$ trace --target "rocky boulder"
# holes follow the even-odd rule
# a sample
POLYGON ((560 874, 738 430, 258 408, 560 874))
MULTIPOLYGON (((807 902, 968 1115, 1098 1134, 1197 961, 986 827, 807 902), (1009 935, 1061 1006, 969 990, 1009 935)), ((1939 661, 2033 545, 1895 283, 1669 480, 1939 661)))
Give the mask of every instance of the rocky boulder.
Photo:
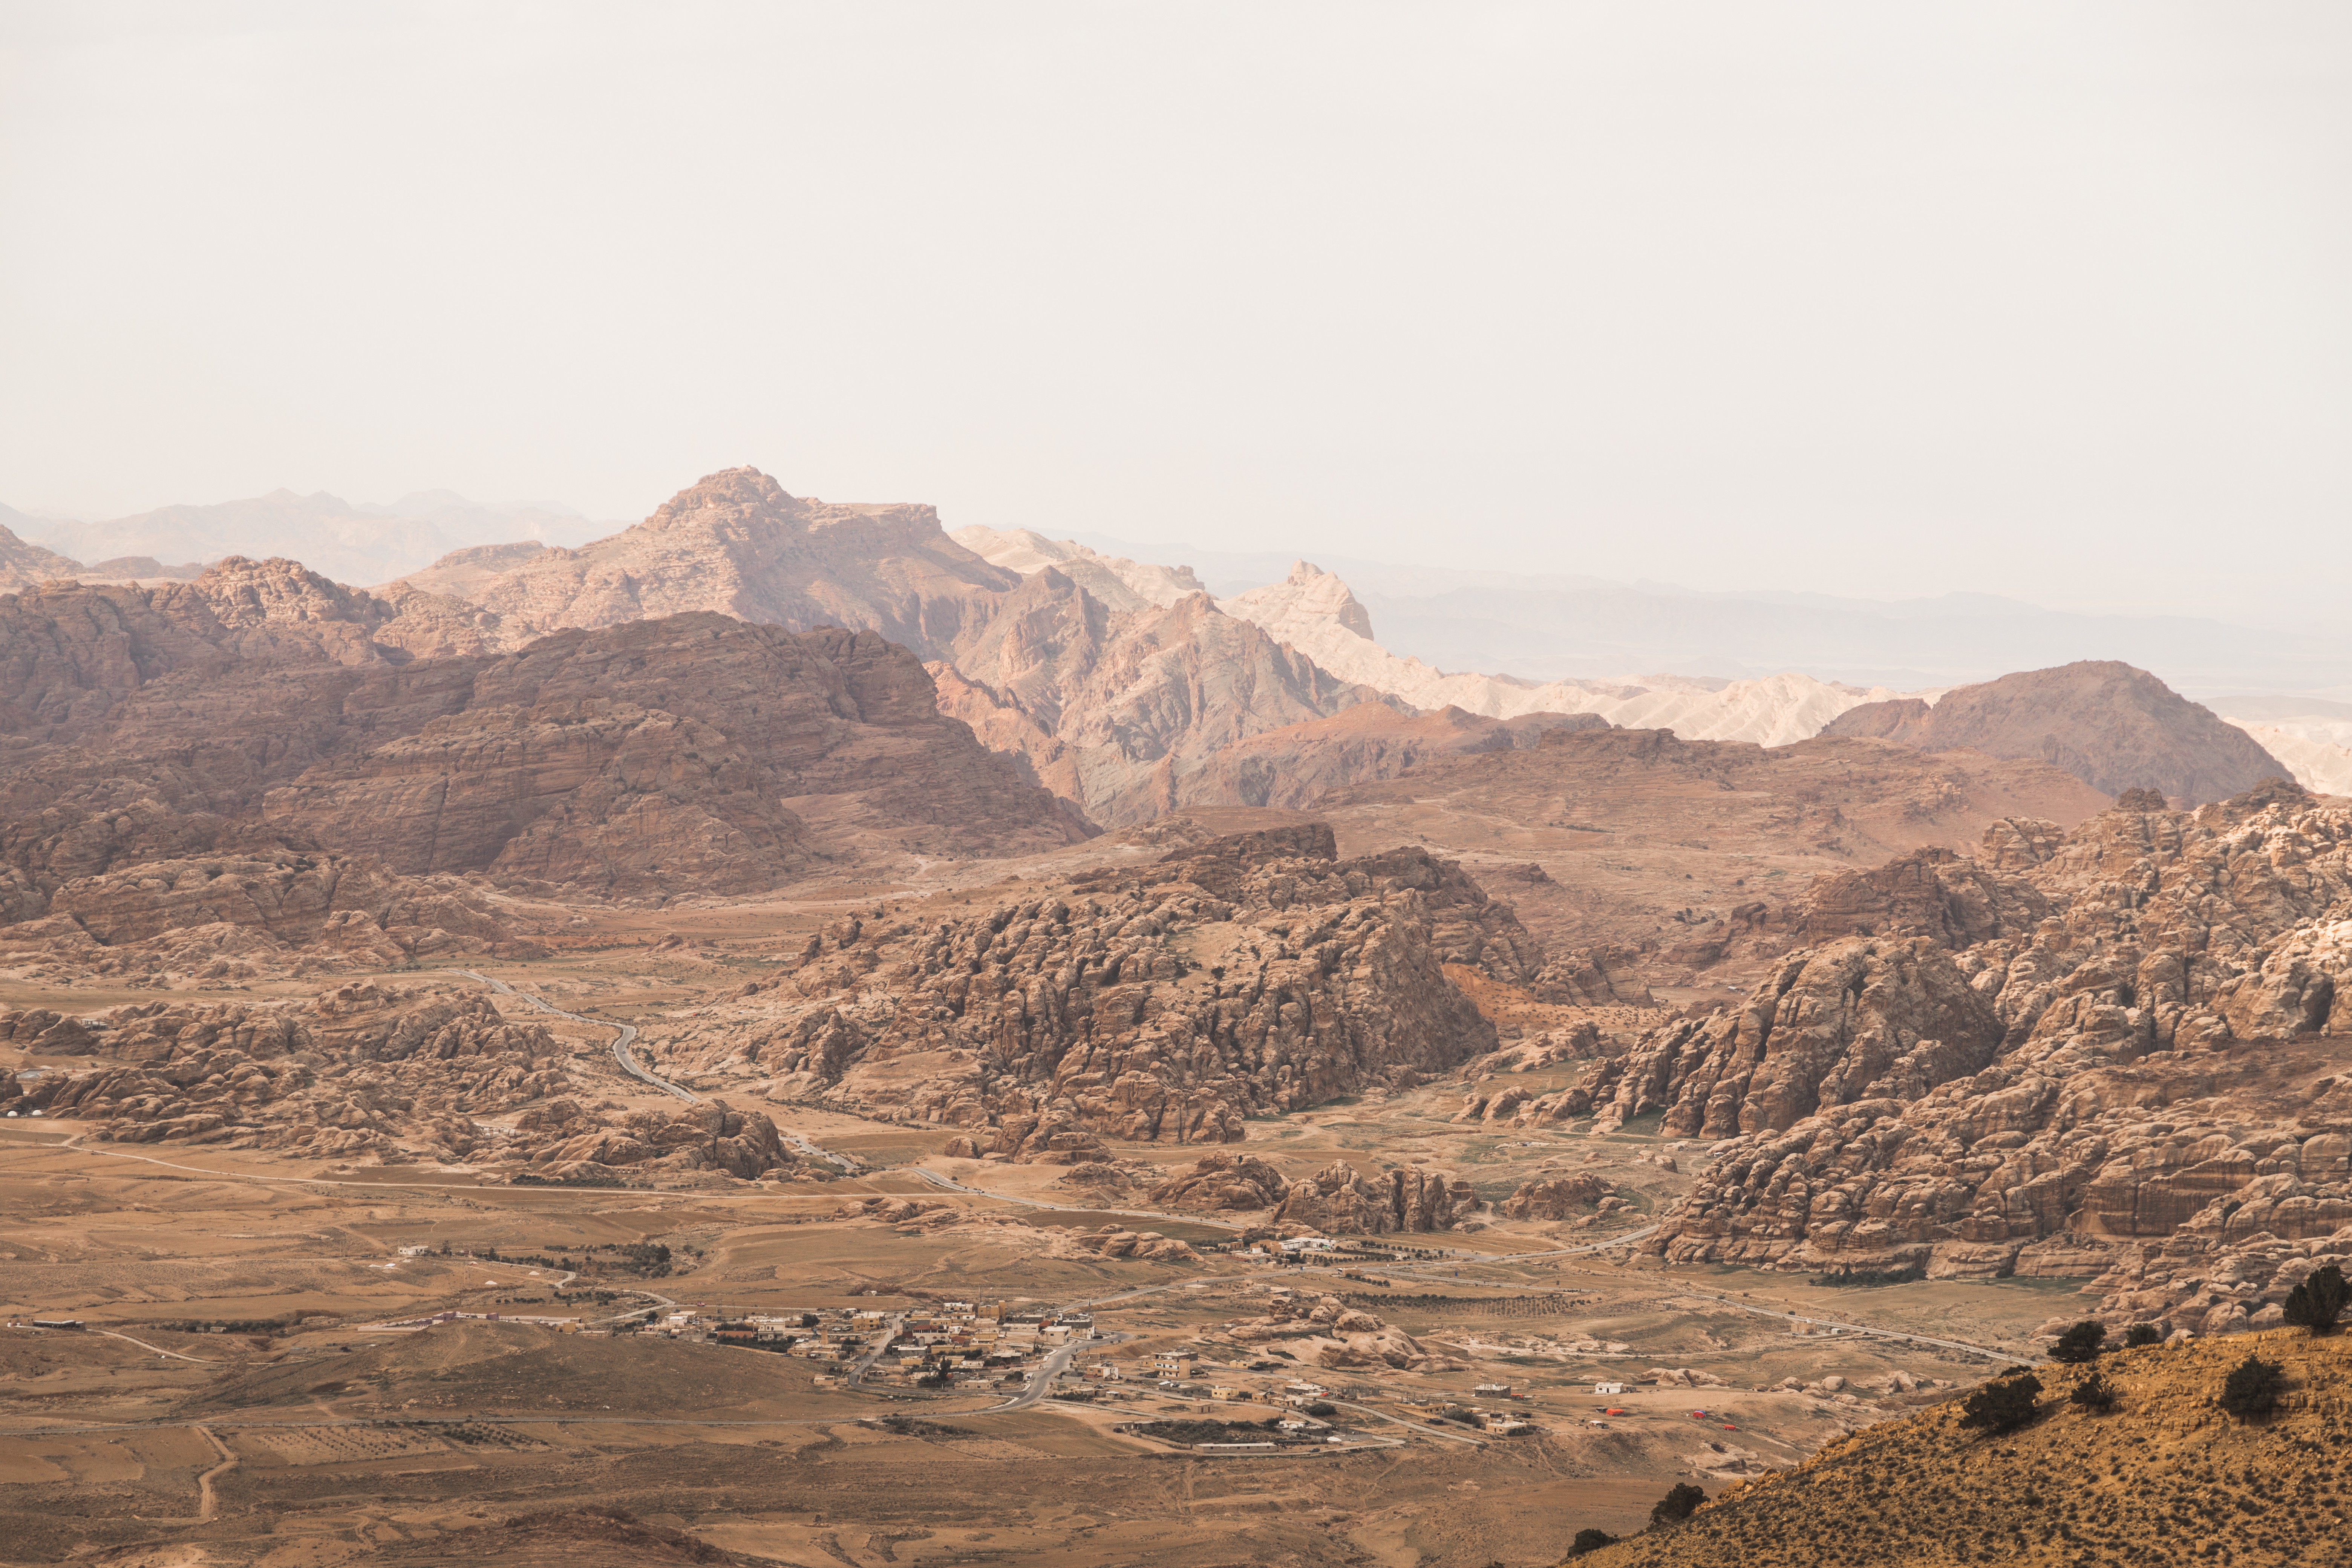
POLYGON ((1275 1168, 1255 1156, 1220 1153, 1204 1157, 1189 1171, 1171 1177, 1150 1189, 1149 1199, 1155 1206, 1190 1210, 1253 1210, 1275 1207, 1282 1203, 1289 1184, 1275 1168))
POLYGON ((1275 1217, 1277 1223, 1307 1227, 1325 1235, 1377 1235, 1448 1230, 1480 1205, 1468 1182, 1446 1173, 1403 1168, 1368 1176, 1339 1160, 1311 1175, 1292 1183, 1275 1217))
POLYGON ((1500 1206, 1507 1218, 1525 1220, 1559 1220, 1590 1211, 1603 1199, 1613 1195, 1614 1186, 1603 1177, 1591 1174, 1533 1179, 1521 1184, 1500 1206))
POLYGON ((1740 1006, 1654 1030, 1623 1058, 1604 1062, 1589 1085, 1599 1129, 1650 1112, 1663 1112, 1662 1130, 1670 1136, 1722 1138, 1738 1131, 1781 1131, 1824 1107, 1870 1100, 1906 1101, 1989 1062, 2003 1037, 2000 1020, 1948 953, 1927 939, 1852 939, 1793 955, 1740 1006))
POLYGON ((1496 1045, 1495 1028, 1448 975, 1440 940, 1466 944, 1475 929, 1480 963, 1510 972, 1528 962, 1514 919, 1456 870, 1416 849, 1350 861, 1337 858, 1327 826, 1314 824, 1183 845, 1153 865, 1084 873, 1045 894, 944 919, 845 921, 814 943, 787 984, 732 999, 666 1041, 684 1067, 772 1074, 768 1095, 874 1118, 934 1125, 981 1152, 1076 1164, 1104 1161, 1103 1139, 1215 1144, 1241 1142, 1245 1116, 1299 1110, 1339 1096, 1421 1081, 1496 1045))

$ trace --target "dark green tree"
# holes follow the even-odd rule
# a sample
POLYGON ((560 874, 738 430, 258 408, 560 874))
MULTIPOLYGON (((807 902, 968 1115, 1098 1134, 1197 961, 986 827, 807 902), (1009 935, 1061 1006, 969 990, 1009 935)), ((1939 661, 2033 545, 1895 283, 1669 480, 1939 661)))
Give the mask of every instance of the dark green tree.
POLYGON ((2162 1343, 2164 1337, 2160 1330, 2152 1323, 2141 1322, 2132 1324, 2126 1331, 2126 1348, 2140 1348, 2162 1343))
POLYGON ((2032 1421, 2036 1412, 2035 1402, 2043 1386, 2030 1372, 2021 1371, 1979 1387, 1964 1400, 1961 1427, 1988 1430, 1995 1434, 2010 1432, 2032 1421))
POLYGON ((2252 1353, 2231 1369, 2225 1381, 2220 1402, 2226 1413, 2242 1419, 2259 1419, 2273 1413, 2284 1388, 2284 1365, 2252 1353))
POLYGON ((2060 1335, 2052 1352, 2053 1358, 2062 1363, 2077 1365, 2095 1360, 2104 1348, 2106 1331, 2104 1324, 2095 1320, 2086 1320, 2071 1326, 2060 1335))
POLYGON ((1587 1528, 1578 1531, 1570 1542, 1567 1554, 1570 1558, 1579 1557, 1613 1543, 1618 1539, 1597 1528, 1587 1528))
POLYGON ((2329 1264, 2315 1271, 2289 1293, 2284 1307, 2286 1322, 2305 1328, 2314 1336, 2334 1333, 2347 1306, 2352 1304, 2352 1283, 2348 1283, 2339 1265, 2329 1264))
POLYGON ((1706 1500, 1703 1488, 1685 1482, 1675 1485, 1653 1508, 1651 1518, 1653 1525, 1674 1525, 1687 1520, 1700 1504, 1706 1500))
POLYGON ((2117 1401, 2117 1390, 2104 1373, 2095 1372, 2078 1382, 2068 1394, 2069 1401, 2077 1407, 2102 1412, 2111 1409, 2117 1401))

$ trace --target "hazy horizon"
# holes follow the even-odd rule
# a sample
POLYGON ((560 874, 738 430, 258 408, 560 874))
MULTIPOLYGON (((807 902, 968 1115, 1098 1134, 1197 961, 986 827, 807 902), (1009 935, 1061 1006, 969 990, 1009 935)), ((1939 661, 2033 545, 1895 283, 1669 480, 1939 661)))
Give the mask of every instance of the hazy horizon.
POLYGON ((2309 623, 2352 558, 2340 433, 2352 415, 2352 231, 2340 199, 2352 135, 2352 16, 2321 5, 1986 5, 1939 16, 1864 5, 1104 7, 384 5, 362 13, 230 5, 14 5, 0 26, 0 196, 20 238, 0 259, 0 502, 98 519, 275 490, 554 497, 594 519, 635 520, 704 472, 750 460, 800 494, 937 503, 947 521, 1611 578, 1885 599, 1966 589, 2074 610, 2309 623))

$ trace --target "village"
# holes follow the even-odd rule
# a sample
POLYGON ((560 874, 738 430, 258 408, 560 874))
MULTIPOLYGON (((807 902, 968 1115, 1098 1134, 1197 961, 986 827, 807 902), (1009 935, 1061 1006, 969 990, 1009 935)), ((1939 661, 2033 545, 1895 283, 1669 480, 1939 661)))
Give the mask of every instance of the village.
MULTIPOLYGON (((950 1300, 909 1311, 846 1307, 739 1312, 705 1304, 636 1310, 600 1321, 565 1316, 451 1310, 364 1326, 362 1332, 412 1332, 468 1320, 530 1325, 562 1334, 660 1339, 782 1354, 817 1363, 818 1384, 888 1399, 933 1398, 960 1394, 1005 1396, 1023 1405, 1046 1400, 1065 1405, 1132 1405, 1156 1417, 1116 1428, 1147 1436, 1190 1436, 1181 1446, 1206 1453, 1266 1451, 1307 1442, 1343 1446, 1368 1440, 1335 1425, 1345 1406, 1376 1423, 1438 1423, 1494 1436, 1519 1436, 1540 1429, 1522 1406, 1528 1396, 1505 1383, 1478 1383, 1467 1391, 1475 1403, 1413 1394, 1360 1383, 1334 1385, 1307 1379, 1286 1360, 1214 1361, 1191 1346, 1118 1354, 1129 1334, 1104 1332, 1090 1311, 1025 1303, 950 1300), (1265 1429, 1265 1437, 1235 1443, 1227 1434, 1243 1426, 1265 1429)), ((1596 1396, 1624 1396, 1633 1385, 1607 1382, 1594 1386, 1596 1396)))

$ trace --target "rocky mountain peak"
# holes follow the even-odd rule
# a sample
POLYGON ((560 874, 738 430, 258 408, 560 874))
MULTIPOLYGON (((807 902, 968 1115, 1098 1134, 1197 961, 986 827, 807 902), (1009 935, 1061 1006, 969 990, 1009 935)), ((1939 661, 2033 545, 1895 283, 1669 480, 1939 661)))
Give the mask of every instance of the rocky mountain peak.
POLYGON ((233 554, 211 564, 192 584, 224 626, 240 629, 273 621, 341 621, 364 622, 382 613, 368 595, 336 584, 293 560, 278 557, 258 561, 233 554))
POLYGON ((772 478, 748 465, 707 475, 664 503, 641 526, 653 531, 673 529, 690 523, 708 524, 709 513, 718 512, 741 521, 760 518, 781 521, 780 513, 799 508, 800 503, 772 478))
POLYGON ((1368 641, 1375 640, 1370 615, 1343 579, 1304 559, 1297 560, 1282 583, 1251 590, 1223 602, 1228 613, 1258 622, 1281 639, 1307 647, 1302 638, 1319 626, 1335 626, 1368 641))
POLYGON ((1887 739, 1931 752, 1967 747, 1997 757, 2039 757, 2110 795, 2146 786, 2184 806, 2224 799, 2290 771, 2245 732, 2173 690, 2154 675, 2118 660, 2086 660, 1954 689, 1931 706, 1913 699, 1864 703, 1836 717, 1821 733, 1887 739))

